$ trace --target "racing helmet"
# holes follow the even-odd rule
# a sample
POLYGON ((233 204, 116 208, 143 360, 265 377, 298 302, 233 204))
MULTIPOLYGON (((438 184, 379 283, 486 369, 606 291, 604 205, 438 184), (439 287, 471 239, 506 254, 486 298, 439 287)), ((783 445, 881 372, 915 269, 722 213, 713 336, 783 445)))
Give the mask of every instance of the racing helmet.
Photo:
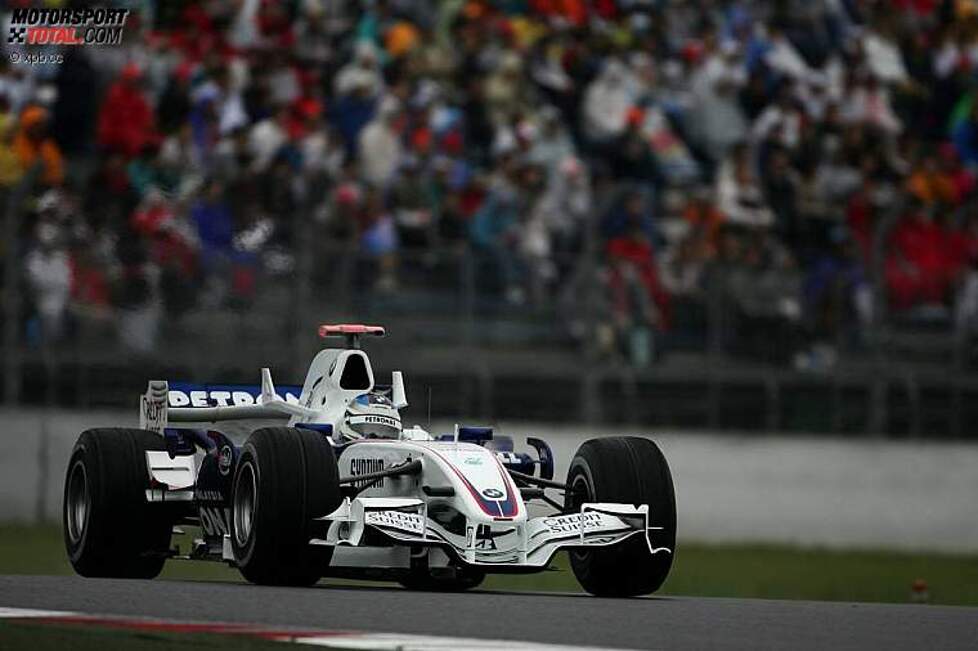
POLYGON ((370 393, 359 396, 349 404, 340 426, 340 432, 346 439, 372 438, 395 439, 400 437, 402 427, 399 415, 387 396, 377 393, 370 393))

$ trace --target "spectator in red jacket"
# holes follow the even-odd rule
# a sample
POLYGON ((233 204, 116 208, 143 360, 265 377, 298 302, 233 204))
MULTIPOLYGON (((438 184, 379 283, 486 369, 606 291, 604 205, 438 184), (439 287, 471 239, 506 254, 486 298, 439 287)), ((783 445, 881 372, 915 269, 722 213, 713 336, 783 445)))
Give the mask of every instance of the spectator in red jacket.
POLYGON ((891 236, 889 253, 886 263, 886 274, 891 303, 896 309, 905 309, 921 303, 942 303, 945 299, 955 272, 956 263, 950 254, 951 234, 923 205, 915 204, 896 226, 891 236))
POLYGON ((110 88, 99 115, 97 141, 99 145, 109 151, 118 152, 130 157, 137 155, 146 143, 154 137, 154 117, 153 110, 141 87, 142 74, 137 66, 130 64, 123 69, 118 80, 110 88))
POLYGON ((609 240, 607 251, 611 268, 611 284, 616 310, 622 318, 628 321, 638 321, 662 330, 667 329, 669 312, 669 296, 660 283, 652 245, 636 223, 634 228, 622 236, 609 240))
POLYGON ((647 366, 655 356, 654 332, 666 330, 669 323, 669 297, 659 280, 652 245, 642 231, 639 222, 635 221, 630 229, 623 234, 610 240, 607 246, 609 269, 608 279, 613 311, 614 324, 619 341, 625 346, 630 363, 637 367, 647 366))

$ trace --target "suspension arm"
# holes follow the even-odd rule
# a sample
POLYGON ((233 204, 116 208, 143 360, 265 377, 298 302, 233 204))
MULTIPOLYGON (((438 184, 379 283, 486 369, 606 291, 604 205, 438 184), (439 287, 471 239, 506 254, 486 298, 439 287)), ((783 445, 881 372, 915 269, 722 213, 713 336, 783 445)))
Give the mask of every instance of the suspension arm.
POLYGON ((537 477, 509 469, 507 469, 510 475, 516 480, 530 484, 533 484, 549 488, 553 488, 563 490, 567 490, 566 484, 552 480, 537 477))

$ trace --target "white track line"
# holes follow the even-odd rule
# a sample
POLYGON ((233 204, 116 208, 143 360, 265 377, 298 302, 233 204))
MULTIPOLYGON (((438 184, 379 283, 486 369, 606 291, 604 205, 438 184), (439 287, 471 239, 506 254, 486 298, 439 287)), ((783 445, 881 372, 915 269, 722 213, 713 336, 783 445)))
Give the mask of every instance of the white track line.
MULTIPOLYGON (((611 651, 605 648, 572 646, 519 641, 387 633, 335 632, 323 631, 323 635, 293 634, 283 629, 280 634, 276 632, 271 639, 327 648, 367 651, 611 651)), ((140 622, 152 621, 172 624, 177 627, 186 622, 153 618, 138 618, 122 616, 110 616, 73 612, 0 607, 0 619, 32 619, 55 618, 62 620, 77 619, 80 624, 92 619, 95 626, 108 621, 121 624, 131 623, 135 629, 140 622)), ((214 622, 215 632, 220 634, 249 635, 248 625, 230 632, 226 628, 227 624, 214 622)), ((269 639, 269 628, 256 625, 254 634, 269 639)))
POLYGON ((79 613, 60 611, 40 610, 0 607, 0 619, 14 618, 16 619, 39 618, 66 617, 79 616, 79 613))
POLYGON ((417 635, 366 633, 345 634, 317 637, 306 637, 290 638, 293 642, 337 649, 351 649, 367 651, 602 651, 597 647, 582 647, 508 640, 495 640, 417 635))

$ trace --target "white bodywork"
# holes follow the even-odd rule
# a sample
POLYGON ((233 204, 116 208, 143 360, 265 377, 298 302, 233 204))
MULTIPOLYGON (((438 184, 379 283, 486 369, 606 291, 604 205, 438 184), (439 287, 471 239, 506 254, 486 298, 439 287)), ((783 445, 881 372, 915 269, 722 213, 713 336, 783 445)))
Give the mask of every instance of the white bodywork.
POLYGON ((529 518, 521 493, 493 451, 472 443, 433 441, 390 441, 373 440, 354 443, 339 457, 340 473, 344 476, 356 475, 359 468, 375 469, 420 459, 424 469, 418 476, 386 477, 381 484, 368 488, 324 519, 331 521, 328 538, 313 543, 356 547, 362 544, 364 530, 369 526, 405 545, 445 547, 457 560, 487 568, 513 566, 544 568, 558 548, 610 545, 650 528, 647 507, 618 504, 584 504, 580 513, 529 518))
MULTIPOLYGON (((421 473, 377 479, 322 519, 330 522, 326 538, 310 540, 310 544, 334 546, 331 567, 409 568, 413 555, 424 554, 430 567, 463 564, 489 570, 544 569, 558 548, 614 545, 636 534, 655 541, 655 517, 646 506, 585 502, 577 513, 529 518, 522 492, 500 460, 502 454, 473 443, 458 441, 458 426, 451 440, 436 440, 421 427, 402 429, 399 410, 407 405, 400 373, 394 372, 390 397, 375 394, 374 374, 367 355, 359 349, 324 349, 312 360, 299 397, 277 395, 269 370, 263 368, 261 396, 251 405, 233 395, 180 397, 188 406, 174 406, 166 382, 154 381, 141 399, 140 426, 161 433, 174 423, 199 423, 246 419, 277 419, 290 426, 310 425, 320 430, 337 451, 340 477, 349 478, 420 460, 421 473), (392 438, 359 438, 352 428, 375 424, 389 429, 392 438), (381 535, 385 544, 376 544, 377 536, 365 535, 371 530, 381 535)), ((184 499, 193 494, 194 476, 198 469, 193 456, 170 458, 166 452, 147 452, 147 468, 157 488, 147 491, 147 498, 156 501, 184 499)), ((649 542, 649 553, 672 553, 668 548, 658 548, 649 542)), ((225 540, 225 560, 232 560, 230 547, 225 540)))

